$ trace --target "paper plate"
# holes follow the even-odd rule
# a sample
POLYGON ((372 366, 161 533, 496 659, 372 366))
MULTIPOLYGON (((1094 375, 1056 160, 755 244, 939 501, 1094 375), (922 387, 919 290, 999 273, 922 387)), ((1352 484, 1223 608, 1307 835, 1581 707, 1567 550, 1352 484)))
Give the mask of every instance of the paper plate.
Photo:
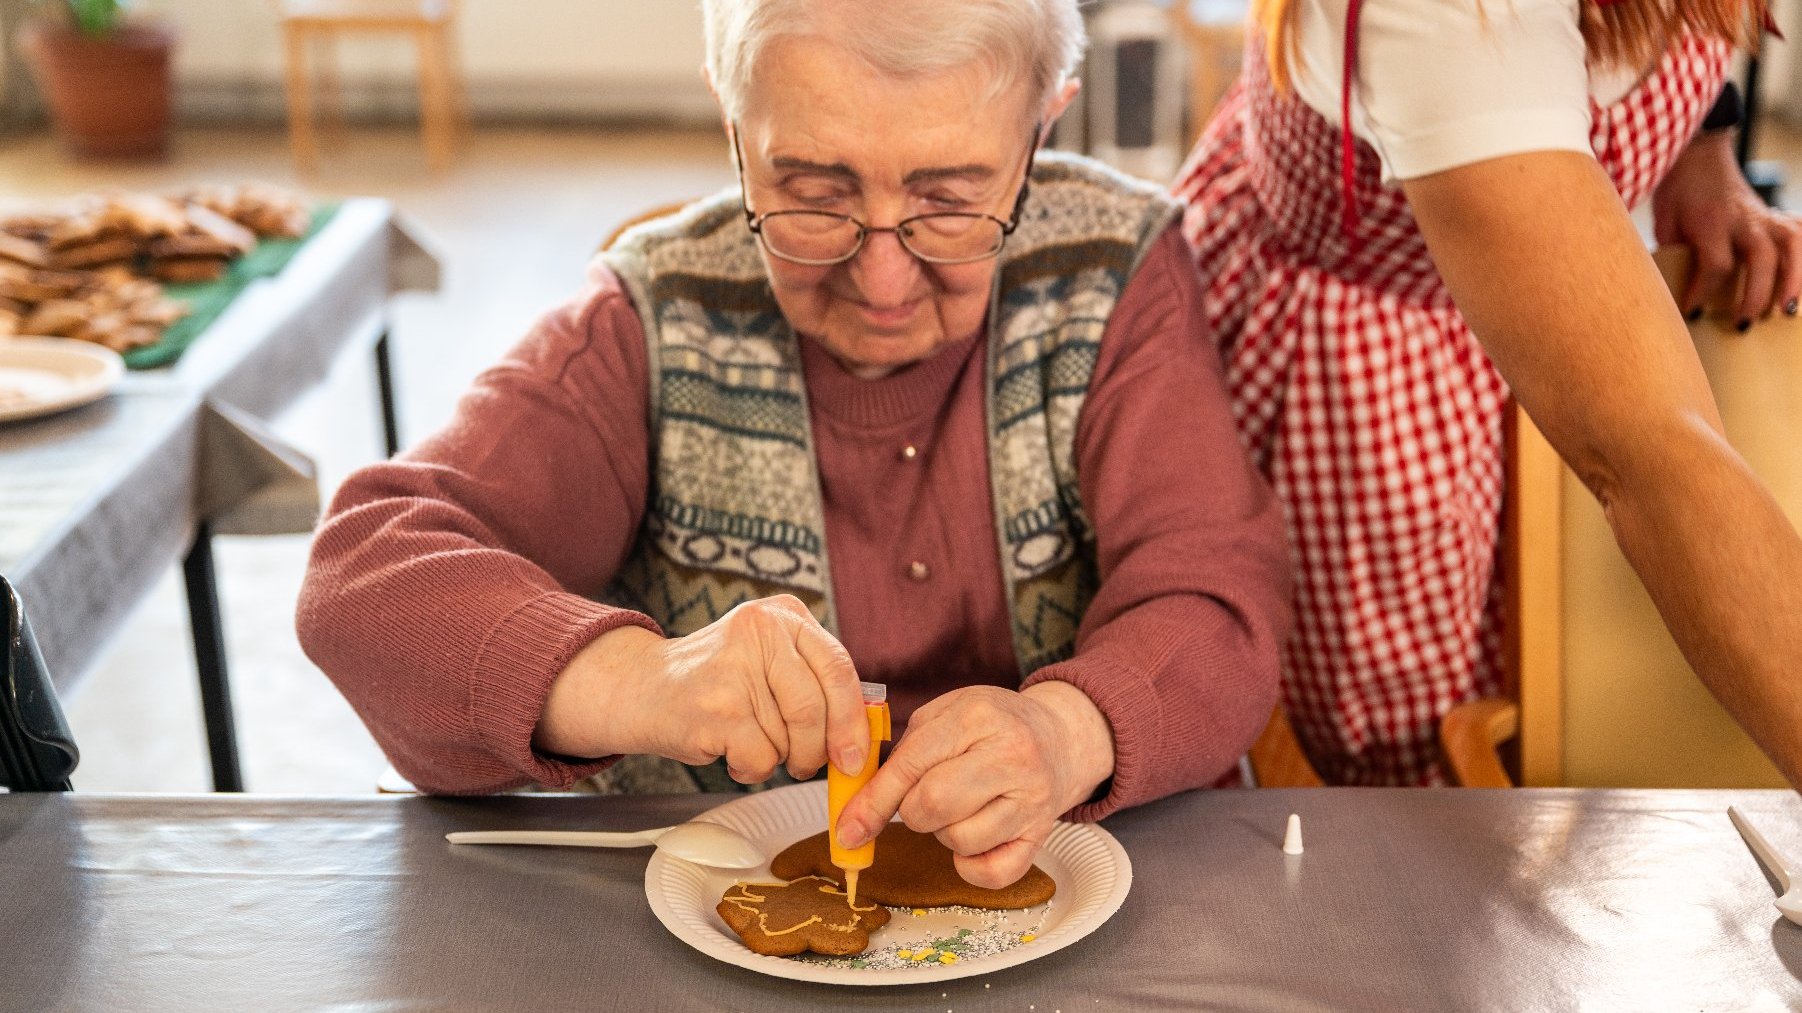
POLYGON ((0 422, 40 417, 90 403, 109 393, 124 373, 123 361, 117 353, 93 343, 69 339, 28 337, 0 339, 0 422))
MULTIPOLYGON (((875 932, 859 967, 850 958, 776 957, 755 954, 718 918, 715 908, 724 892, 736 881, 770 881, 768 866, 738 872, 703 868, 659 852, 649 860, 644 888, 654 914, 674 936, 710 957, 765 974, 797 980, 863 986, 927 983, 989 973, 1050 955, 1090 934, 1117 911, 1130 889, 1131 861, 1113 836, 1095 824, 1058 823, 1035 862, 1057 882, 1057 893, 1048 904, 1018 912, 976 912, 969 909, 932 909, 919 916, 906 909, 892 909, 891 922, 875 932), (969 929, 956 948, 965 952, 952 963, 898 957, 899 950, 943 952, 933 942, 954 939, 969 929)), ((739 831, 772 856, 793 842, 824 829, 827 818, 826 785, 816 781, 743 796, 698 817, 739 831)))

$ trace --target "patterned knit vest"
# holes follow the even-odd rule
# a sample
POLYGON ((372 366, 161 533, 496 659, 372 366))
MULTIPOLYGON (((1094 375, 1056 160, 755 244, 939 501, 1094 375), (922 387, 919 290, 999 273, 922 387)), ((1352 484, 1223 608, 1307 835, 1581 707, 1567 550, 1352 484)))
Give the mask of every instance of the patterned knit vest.
MULTIPOLYGON (((836 629, 821 496, 798 340, 774 301, 756 239, 745 226, 740 194, 734 189, 627 232, 603 257, 626 284, 648 337, 653 465, 644 518, 634 549, 603 598, 652 616, 673 637, 699 630, 742 602, 783 592, 800 598, 829 631, 836 629)), ((1038 158, 1020 226, 1004 247, 988 312, 987 423, 993 508, 1011 609, 1014 646, 1022 675, 1072 654, 1077 626, 1097 584, 1092 533, 1080 499, 1075 457, 1076 428, 1107 321, 1140 260, 1177 213, 1162 191, 1082 158, 1046 152, 1038 158)))

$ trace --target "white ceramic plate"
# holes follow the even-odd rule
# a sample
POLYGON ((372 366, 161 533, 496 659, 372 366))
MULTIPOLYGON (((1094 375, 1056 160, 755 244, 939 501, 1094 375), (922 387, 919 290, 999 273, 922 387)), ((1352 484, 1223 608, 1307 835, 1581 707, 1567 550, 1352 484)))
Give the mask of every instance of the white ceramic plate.
MULTIPOLYGON (((770 881, 767 864, 755 870, 728 871, 703 868, 657 851, 646 871, 646 894, 654 914, 674 936, 708 956, 762 973, 797 980, 867 986, 934 982, 997 971, 1044 956, 1077 942, 1107 920, 1123 903, 1132 882, 1130 860, 1113 836, 1095 824, 1058 823, 1035 862, 1057 882, 1057 893, 1049 904, 1019 912, 972 912, 967 909, 932 909, 919 917, 904 909, 891 909, 891 921, 873 934, 861 968, 846 958, 776 957, 753 954, 718 917, 715 908, 724 892, 736 881, 770 881), (936 940, 955 937, 962 928, 974 931, 968 953, 953 963, 899 959, 902 948, 914 952, 936 940)), ((772 857, 790 844, 825 828, 827 819, 826 784, 814 782, 743 796, 698 817, 739 830, 772 857)))
POLYGON ((108 393, 124 374, 124 362, 118 354, 97 344, 69 339, 28 337, 0 339, 0 422, 43 416, 93 402, 108 393))

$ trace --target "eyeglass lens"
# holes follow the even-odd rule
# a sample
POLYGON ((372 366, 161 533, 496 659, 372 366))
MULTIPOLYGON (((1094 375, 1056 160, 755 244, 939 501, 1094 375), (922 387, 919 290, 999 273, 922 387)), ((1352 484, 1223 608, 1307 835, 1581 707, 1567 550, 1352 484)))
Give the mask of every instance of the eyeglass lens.
MULTIPOLYGON (((855 220, 841 215, 820 212, 786 211, 764 215, 760 227, 765 242, 776 255, 811 261, 830 261, 849 258, 860 248, 866 230, 855 220)), ((914 254, 928 260, 949 261, 981 259, 999 251, 1006 227, 999 221, 984 215, 960 213, 938 213, 906 219, 895 228, 899 240, 914 254)))

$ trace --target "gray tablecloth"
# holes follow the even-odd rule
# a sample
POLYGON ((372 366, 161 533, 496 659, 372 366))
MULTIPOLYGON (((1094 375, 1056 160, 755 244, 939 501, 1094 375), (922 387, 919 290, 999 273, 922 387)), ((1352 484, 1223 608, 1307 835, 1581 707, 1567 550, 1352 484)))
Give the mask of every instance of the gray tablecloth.
POLYGON ((79 677, 142 595, 185 550, 202 519, 225 533, 284 533, 310 530, 319 499, 310 460, 273 437, 263 425, 321 379, 343 348, 369 344, 381 330, 387 298, 395 291, 436 287, 437 263, 398 222, 391 205, 381 199, 347 200, 332 220, 276 278, 250 286, 171 369, 128 374, 117 392, 95 405, 39 420, 0 425, 0 570, 19 588, 54 679, 64 688, 79 677))
POLYGON ((1016 968, 940 984, 864 989, 791 982, 723 964, 694 951, 662 929, 644 900, 646 852, 540 848, 452 848, 441 839, 446 830, 503 827, 638 829, 681 820, 719 801, 705 796, 310 800, 245 797, 0 796, 0 1006, 9 1009, 459 1009, 782 1010, 821 1008, 1060 1011, 1188 1009, 1377 1010, 1781 1010, 1802 1007, 1802 930, 1776 914, 1773 887, 1725 817, 1729 802, 1748 812, 1777 846, 1802 855, 1802 806, 1791 792, 1540 790, 1322 789, 1191 793, 1115 816, 1105 824, 1131 855, 1135 881, 1122 909, 1085 940, 1016 968), (1303 815, 1307 852, 1291 859, 1278 848, 1288 813, 1303 815))

